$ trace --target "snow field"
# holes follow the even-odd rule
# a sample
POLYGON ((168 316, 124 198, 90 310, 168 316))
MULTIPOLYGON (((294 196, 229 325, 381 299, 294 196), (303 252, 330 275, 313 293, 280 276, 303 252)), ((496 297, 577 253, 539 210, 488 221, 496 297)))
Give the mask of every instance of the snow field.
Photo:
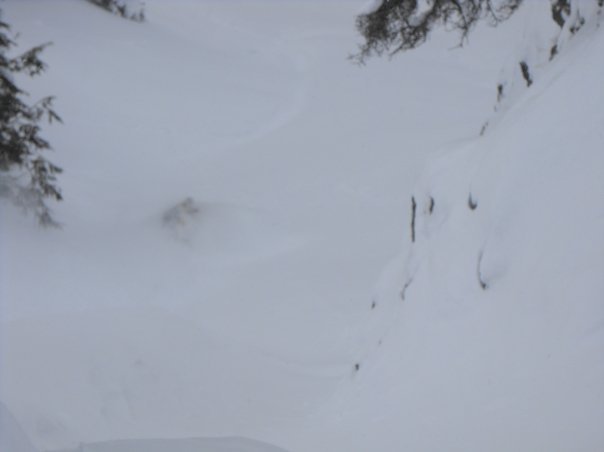
POLYGON ((503 450, 597 450, 604 442, 599 427, 604 419, 602 335, 602 199, 601 67, 602 35, 595 20, 573 39, 563 39, 559 58, 545 65, 550 23, 541 22, 540 7, 528 7, 497 30, 480 28, 463 49, 452 50, 448 35, 438 34, 422 50, 357 68, 345 59, 358 39, 351 24, 364 1, 147 1, 147 23, 126 22, 82 1, 4 1, 3 9, 23 48, 53 40, 45 55, 51 69, 42 78, 23 81, 33 98, 52 93, 66 125, 44 131, 56 150, 52 158, 67 170, 60 180, 66 199, 54 209, 64 229, 39 232, 29 219, 3 205, 1 214, 0 395, 3 422, 20 451, 30 452, 27 436, 39 450, 125 451, 148 450, 279 450, 272 446, 234 437, 254 438, 294 451, 503 450), (518 81, 506 102, 493 111, 497 83, 506 78, 522 52, 534 57, 535 84, 527 91, 518 81), (410 196, 417 200, 416 243, 409 245, 410 196), (541 41, 518 32, 537 22, 541 41), (490 123, 483 138, 475 138, 486 119, 490 123), (470 193, 478 207, 467 208, 470 193))

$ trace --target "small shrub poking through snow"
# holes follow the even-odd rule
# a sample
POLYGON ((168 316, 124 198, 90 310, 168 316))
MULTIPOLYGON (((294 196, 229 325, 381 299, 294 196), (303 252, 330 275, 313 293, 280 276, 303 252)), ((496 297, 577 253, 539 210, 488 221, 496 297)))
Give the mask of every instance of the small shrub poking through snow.
POLYGON ((188 230, 191 224, 193 224, 200 214, 201 208, 192 198, 188 197, 165 212, 162 218, 162 222, 164 226, 172 231, 177 238, 186 239, 188 230))

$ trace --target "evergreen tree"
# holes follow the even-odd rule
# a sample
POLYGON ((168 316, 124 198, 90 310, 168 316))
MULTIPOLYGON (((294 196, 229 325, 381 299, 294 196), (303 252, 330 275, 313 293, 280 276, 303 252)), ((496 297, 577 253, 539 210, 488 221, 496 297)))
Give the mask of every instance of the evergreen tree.
POLYGON ((357 17, 356 24, 357 28, 365 39, 354 58, 362 64, 369 56, 386 54, 392 55, 398 52, 412 49, 424 43, 434 27, 443 26, 458 31, 462 43, 477 22, 484 19, 495 25, 511 16, 523 0, 378 0, 375 9, 357 17))
POLYGON ((144 11, 144 6, 140 0, 89 0, 90 2, 112 13, 137 22, 143 22, 145 18, 144 11))
POLYGON ((17 86, 13 76, 18 73, 23 73, 33 77, 45 71, 46 65, 38 56, 48 44, 37 46, 18 56, 12 57, 7 54, 16 43, 9 37, 10 27, 2 19, 2 12, 0 9, 0 195, 9 199, 20 207, 33 212, 42 225, 56 225, 45 202, 47 198, 61 200, 62 196, 56 184, 56 175, 62 171, 41 154, 50 148, 50 143, 40 136, 40 121, 46 117, 50 123, 54 120, 61 121, 52 108, 52 97, 47 97, 31 105, 24 101, 27 93, 17 86))

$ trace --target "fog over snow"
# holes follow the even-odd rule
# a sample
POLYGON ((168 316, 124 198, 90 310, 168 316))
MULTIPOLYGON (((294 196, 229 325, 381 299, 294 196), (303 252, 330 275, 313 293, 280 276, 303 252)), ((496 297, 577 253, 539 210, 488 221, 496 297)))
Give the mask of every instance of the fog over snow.
POLYGON ((58 180, 65 199, 51 207, 62 228, 46 229, 0 198, 0 452, 194 452, 599 451, 604 448, 604 44, 602 8, 596 0, 574 0, 564 28, 552 21, 550 2, 526 0, 518 11, 496 29, 481 23, 460 48, 456 35, 438 29, 421 48, 392 57, 374 58, 360 67, 347 58, 362 40, 353 26, 357 14, 377 8, 365 0, 146 0, 144 22, 125 20, 83 0, 4 0, 1 16, 18 34, 19 51, 52 40, 42 56, 49 69, 37 78, 18 77, 32 101, 51 94, 64 123, 42 129, 54 150, 46 155, 65 170, 58 180), (530 87, 518 65, 522 61, 530 68, 530 87))

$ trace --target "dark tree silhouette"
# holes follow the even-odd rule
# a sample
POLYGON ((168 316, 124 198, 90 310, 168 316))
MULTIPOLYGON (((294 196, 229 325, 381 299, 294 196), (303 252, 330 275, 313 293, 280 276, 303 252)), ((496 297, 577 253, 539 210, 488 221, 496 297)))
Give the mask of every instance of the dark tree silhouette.
POLYGON ((145 20, 144 9, 141 1, 135 0, 87 0, 90 2, 114 14, 116 14, 124 18, 132 20, 136 22, 142 22, 145 20))
POLYGON ((378 7, 371 12, 357 16, 356 27, 366 40, 359 48, 359 52, 352 57, 360 63, 365 62, 366 58, 375 55, 379 56, 385 54, 392 55, 398 52, 412 49, 424 43, 433 29, 438 26, 445 26, 449 29, 456 30, 460 35, 460 44, 464 41, 475 25, 483 19, 494 25, 509 18, 524 0, 427 0, 423 1, 413 0, 382 0, 378 7))
POLYGON ((43 151, 50 149, 50 144, 39 135, 40 129, 39 122, 44 118, 60 121, 59 117, 52 108, 52 97, 47 97, 31 105, 25 102, 26 93, 15 84, 14 74, 23 73, 32 76, 38 75, 45 70, 46 66, 38 56, 48 44, 37 46, 16 57, 8 56, 8 51, 16 44, 8 35, 10 28, 2 19, 0 9, 0 195, 9 199, 21 207, 34 213, 42 225, 56 225, 45 202, 47 198, 61 200, 62 196, 56 184, 56 175, 62 170, 42 156, 43 151))

